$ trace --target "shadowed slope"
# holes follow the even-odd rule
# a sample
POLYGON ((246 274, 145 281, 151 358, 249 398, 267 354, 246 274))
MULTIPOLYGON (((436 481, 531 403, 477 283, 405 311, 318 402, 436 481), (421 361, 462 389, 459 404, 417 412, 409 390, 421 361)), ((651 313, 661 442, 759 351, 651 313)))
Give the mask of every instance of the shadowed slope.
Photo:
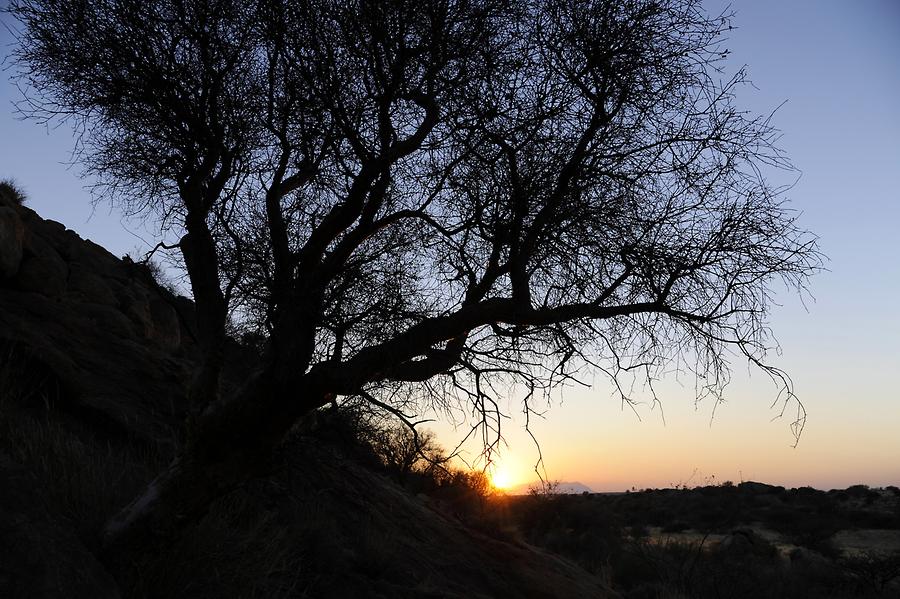
MULTIPOLYGON (((143 267, 116 258, 103 249, 22 206, 4 206, 7 229, 3 250, 15 258, 0 278, 0 452, 4 488, 0 498, 0 527, 18 540, 15 551, 5 555, 4 572, 55 572, 50 587, 44 575, 0 577, 0 596, 83 597, 117 596, 118 591, 91 553, 98 551, 101 524, 137 493, 173 454, 181 436, 187 381, 193 364, 189 302, 159 288, 143 267)), ((476 532, 317 439, 294 435, 263 474, 214 502, 207 514, 172 548, 118 574, 118 585, 124 597, 610 597, 600 582, 572 564, 522 544, 504 542, 476 532)))
POLYGON ((128 594, 140 597, 165 596, 354 597, 393 598, 597 598, 617 596, 598 579, 564 559, 523 544, 498 540, 467 527, 453 515, 433 508, 424 496, 413 496, 383 476, 373 472, 334 449, 310 438, 296 437, 286 444, 271 472, 214 503, 209 513, 165 556, 140 565, 145 578, 128 594), (250 570, 264 575, 249 575, 250 570))

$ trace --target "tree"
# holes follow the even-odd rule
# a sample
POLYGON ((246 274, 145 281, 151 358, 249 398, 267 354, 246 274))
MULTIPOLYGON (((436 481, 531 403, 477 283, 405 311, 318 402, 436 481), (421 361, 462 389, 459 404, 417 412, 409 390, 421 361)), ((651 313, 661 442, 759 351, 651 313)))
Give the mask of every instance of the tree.
POLYGON ((414 472, 429 471, 435 468, 441 468, 448 460, 443 450, 438 444, 434 432, 426 430, 418 433, 415 429, 398 423, 378 428, 368 441, 374 452, 385 468, 402 483, 406 481, 409 475, 414 472))
POLYGON ((651 379, 672 360, 697 374, 701 395, 720 392, 728 380, 728 356, 741 353, 790 390, 788 378, 763 360, 770 341, 766 321, 773 285, 781 280, 801 290, 820 263, 814 238, 799 228, 781 193, 763 175, 771 167, 789 168, 768 119, 743 112, 734 103, 744 72, 722 79, 724 17, 708 17, 697 0, 390 0, 385 2, 302 0, 12 0, 9 10, 21 25, 15 57, 20 83, 29 92, 22 110, 38 119, 72 121, 81 133, 80 157, 109 194, 137 214, 155 214, 175 233, 194 295, 203 361, 189 392, 194 406, 186 443, 173 464, 107 527, 107 543, 123 551, 165 540, 203 512, 211 501, 255 474, 297 418, 340 397, 358 397, 399 414, 420 402, 470 401, 488 446, 500 435, 499 394, 519 392, 528 411, 534 396, 594 365, 612 377, 637 371, 651 379), (259 369, 238 389, 221 389, 222 350, 229 316, 266 337, 266 348, 259 369))

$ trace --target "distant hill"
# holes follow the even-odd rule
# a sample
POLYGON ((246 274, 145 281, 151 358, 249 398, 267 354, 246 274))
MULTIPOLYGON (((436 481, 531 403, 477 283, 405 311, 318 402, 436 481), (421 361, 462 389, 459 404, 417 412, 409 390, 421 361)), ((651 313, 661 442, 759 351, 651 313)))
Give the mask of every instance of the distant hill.
MULTIPOLYGON (((574 482, 560 482, 552 487, 552 492, 559 494, 563 494, 568 495, 572 494, 593 493, 592 489, 582 483, 576 481, 574 482)), ((523 495, 531 493, 533 489, 541 489, 540 483, 534 482, 512 487, 507 494, 514 495, 523 495)))

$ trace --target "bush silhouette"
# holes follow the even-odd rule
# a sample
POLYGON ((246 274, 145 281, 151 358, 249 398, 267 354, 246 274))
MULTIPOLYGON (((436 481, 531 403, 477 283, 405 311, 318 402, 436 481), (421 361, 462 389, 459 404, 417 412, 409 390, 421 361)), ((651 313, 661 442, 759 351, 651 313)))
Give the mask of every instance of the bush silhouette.
POLYGON ((7 202, 17 205, 23 205, 28 197, 12 179, 5 179, 0 181, 0 204, 7 202))

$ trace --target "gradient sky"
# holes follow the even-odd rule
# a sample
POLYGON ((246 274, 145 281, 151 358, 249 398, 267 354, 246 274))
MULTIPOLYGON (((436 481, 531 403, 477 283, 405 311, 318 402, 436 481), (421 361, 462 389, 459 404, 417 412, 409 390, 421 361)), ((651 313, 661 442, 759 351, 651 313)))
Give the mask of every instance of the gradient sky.
MULTIPOLYGON (((803 214, 801 224, 819 235, 830 269, 814 279, 811 291, 815 299, 803 302, 795 295, 781 294, 770 321, 783 350, 770 361, 789 372, 810 416, 804 434, 795 449, 787 417, 773 420, 774 388, 763 375, 735 362, 735 379, 711 424, 711 403, 694 406, 691 388, 668 380, 659 389, 665 415, 664 424, 659 410, 642 409, 640 421, 612 396, 610 386, 599 376, 591 389, 565 389, 542 420, 532 422, 550 479, 582 482, 597 490, 618 490, 717 480, 757 480, 789 486, 844 487, 857 482, 877 486, 900 483, 900 236, 900 0, 735 0, 730 6, 737 13, 729 41, 731 70, 747 63, 754 86, 741 91, 742 106, 766 114, 783 103, 773 121, 785 133, 780 143, 802 173, 788 197, 803 214)), ((19 93, 5 78, 0 84, 0 178, 12 177, 28 192, 29 205, 46 218, 57 220, 119 255, 146 249, 154 234, 146 226, 125 220, 109 205, 93 206, 76 167, 68 168, 73 139, 65 126, 52 131, 16 118, 11 103, 19 93)), ((510 400, 506 447, 497 464, 514 483, 530 481, 537 452, 521 423, 518 404, 510 400)), ((454 445, 454 428, 444 423, 434 427, 445 446, 454 445)), ((0 26, 0 45, 5 56, 11 36, 0 26)), ((709 0, 709 11, 718 13, 727 3, 709 0)))

